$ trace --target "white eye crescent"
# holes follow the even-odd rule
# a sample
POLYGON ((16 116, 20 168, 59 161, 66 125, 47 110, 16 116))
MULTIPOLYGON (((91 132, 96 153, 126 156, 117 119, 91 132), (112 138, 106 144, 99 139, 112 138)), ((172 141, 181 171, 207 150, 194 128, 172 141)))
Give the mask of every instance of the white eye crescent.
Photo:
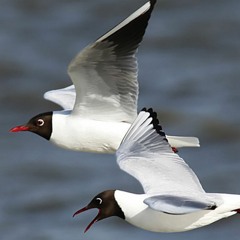
POLYGON ((96 199, 98 202, 100 206, 102 203, 102 199, 100 198, 96 198, 96 199))
POLYGON ((38 127, 39 126, 43 126, 44 124, 44 120, 42 119, 38 119, 37 122, 38 127))

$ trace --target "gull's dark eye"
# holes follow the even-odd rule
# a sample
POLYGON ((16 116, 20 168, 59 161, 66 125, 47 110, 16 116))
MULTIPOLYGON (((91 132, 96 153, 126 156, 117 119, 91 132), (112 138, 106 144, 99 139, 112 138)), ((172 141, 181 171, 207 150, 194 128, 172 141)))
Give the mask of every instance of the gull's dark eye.
POLYGON ((44 125, 44 120, 42 119, 38 119, 37 121, 37 125, 40 126, 40 127, 44 125))
POLYGON ((102 203, 102 199, 100 198, 96 198, 96 203, 99 205, 103 204, 102 203))

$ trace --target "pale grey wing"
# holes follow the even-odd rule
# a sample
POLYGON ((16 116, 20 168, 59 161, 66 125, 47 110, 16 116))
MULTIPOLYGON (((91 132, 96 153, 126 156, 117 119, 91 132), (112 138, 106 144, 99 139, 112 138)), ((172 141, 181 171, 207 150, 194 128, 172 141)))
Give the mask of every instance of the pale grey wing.
POLYGON ((198 195, 201 193, 205 193, 196 175, 180 156, 173 152, 167 141, 165 134, 162 129, 157 118, 157 114, 150 109, 149 110, 143 109, 139 114, 137 118, 132 125, 125 136, 116 154, 117 158, 117 163, 119 164, 120 168, 139 180, 143 187, 145 193, 158 195, 162 194, 181 195, 189 193, 198 195))
POLYGON ((53 90, 49 91, 44 94, 44 98, 47 100, 51 101, 59 105, 65 110, 72 110, 73 108, 76 96, 75 88, 74 85, 71 85, 71 86, 61 89, 53 90))
POLYGON ((137 66, 136 52, 145 32, 155 1, 152 1, 147 3, 118 25, 101 37, 94 43, 88 46, 73 59, 68 68, 68 72, 76 89, 76 100, 72 114, 79 114, 99 120, 110 121, 114 120, 121 121, 132 122, 137 115, 138 86, 137 75, 138 71, 137 66))
POLYGON ((216 203, 208 199, 201 196, 199 199, 196 197, 183 196, 165 195, 158 195, 160 196, 155 196, 147 198, 144 201, 148 206, 154 210, 159 211, 170 214, 185 214, 194 212, 202 210, 213 210, 217 207, 216 203))

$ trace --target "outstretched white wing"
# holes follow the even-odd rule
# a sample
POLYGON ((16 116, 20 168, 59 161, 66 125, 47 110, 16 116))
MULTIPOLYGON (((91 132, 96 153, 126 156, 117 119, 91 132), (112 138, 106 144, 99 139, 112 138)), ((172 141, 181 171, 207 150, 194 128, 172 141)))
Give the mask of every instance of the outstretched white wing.
POLYGON ((145 32, 152 10, 156 1, 152 0, 144 5, 118 25, 84 49, 72 60, 68 68, 68 72, 76 89, 77 96, 72 114, 80 114, 83 118, 85 114, 89 118, 107 121, 121 121, 132 122, 135 118, 137 114, 138 85, 137 76, 137 67, 136 52, 145 32))
POLYGON ((61 89, 53 90, 49 91, 44 94, 44 98, 47 100, 51 101, 59 105, 65 110, 72 110, 73 108, 76 96, 74 85, 71 85, 71 86, 61 89))
POLYGON ((164 195, 185 196, 189 194, 192 196, 206 195, 196 175, 180 156, 173 152, 160 125, 157 118, 157 114, 150 109, 148 110, 144 109, 139 114, 137 118, 132 125, 125 136, 116 154, 117 158, 117 163, 119 164, 120 168, 139 180, 142 185, 145 192, 149 194, 164 195))

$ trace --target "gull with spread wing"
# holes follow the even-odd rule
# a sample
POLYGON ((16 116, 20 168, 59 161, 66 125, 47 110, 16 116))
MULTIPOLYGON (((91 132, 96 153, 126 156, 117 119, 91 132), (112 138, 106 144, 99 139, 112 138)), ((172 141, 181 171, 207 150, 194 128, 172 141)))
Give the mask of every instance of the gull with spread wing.
POLYGON ((117 161, 120 168, 137 179, 141 184, 144 190, 144 194, 136 194, 118 190, 107 190, 96 195, 87 206, 77 211, 74 216, 87 210, 95 208, 100 209, 97 215, 87 227, 85 232, 97 221, 113 216, 117 216, 125 220, 135 226, 147 230, 157 232, 179 232, 186 231, 205 226, 219 220, 233 215, 240 212, 240 195, 213 193, 206 193, 202 187, 196 175, 183 159, 176 153, 174 153, 168 142, 166 136, 161 127, 157 118, 157 114, 150 109, 149 110, 143 109, 129 129, 116 153, 117 161))
MULTIPOLYGON (((137 75, 138 72, 136 54, 138 47, 142 40, 156 0, 151 0, 145 4, 122 22, 82 50, 71 62, 68 67, 68 72, 74 85, 61 89, 50 91, 45 93, 44 97, 62 106, 65 110, 42 113, 29 120, 27 124, 15 127, 10 130, 11 132, 28 131, 35 133, 60 147, 73 150, 80 151, 104 153, 111 153, 115 152, 125 134, 137 115, 138 85, 137 75)), ((167 136, 168 140, 172 147, 199 146, 198 138, 192 137, 167 136)))

